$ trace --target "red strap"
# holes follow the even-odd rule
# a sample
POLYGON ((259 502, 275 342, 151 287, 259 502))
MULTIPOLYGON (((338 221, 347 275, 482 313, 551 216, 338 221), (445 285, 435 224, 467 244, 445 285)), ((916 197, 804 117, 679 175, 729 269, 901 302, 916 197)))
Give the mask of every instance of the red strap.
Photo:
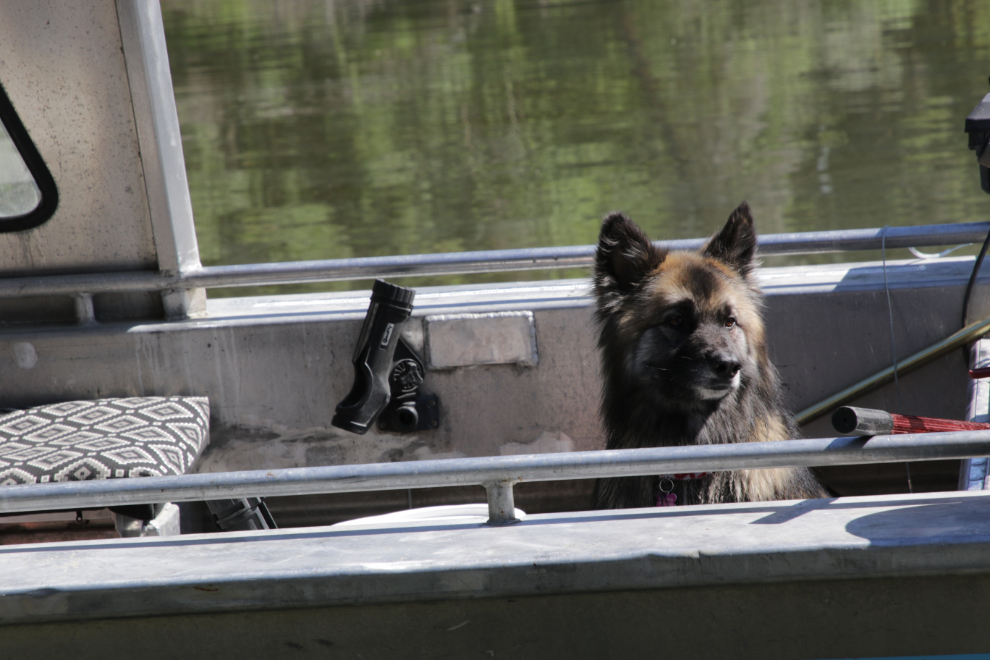
POLYGON ((688 480, 704 478, 710 474, 706 472, 699 472, 695 473, 681 473, 658 475, 662 478, 665 478, 673 480, 688 480))
POLYGON ((977 368, 969 370, 969 375, 971 379, 981 379, 990 377, 990 367, 985 367, 981 368, 977 368))

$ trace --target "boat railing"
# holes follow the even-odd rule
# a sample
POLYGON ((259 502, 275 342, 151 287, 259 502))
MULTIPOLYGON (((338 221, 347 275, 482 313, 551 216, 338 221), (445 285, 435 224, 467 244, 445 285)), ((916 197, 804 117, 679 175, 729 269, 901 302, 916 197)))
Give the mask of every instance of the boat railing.
MULTIPOLYGON (((438 276, 589 267, 593 263, 595 245, 447 253, 202 267, 179 274, 153 271, 136 271, 0 278, 0 299, 40 296, 92 296, 97 294, 178 290, 182 289, 261 286, 343 281, 380 278, 438 276)), ((761 256, 819 254, 852 251, 954 245, 982 242, 990 229, 989 222, 773 234, 759 236, 758 251, 761 256)), ((686 239, 656 243, 671 249, 697 249, 706 239, 686 239)))
POLYGON ((435 460, 194 474, 174 476, 13 485, 0 488, 0 514, 34 511, 65 510, 151 503, 197 501, 245 497, 288 496, 478 485, 486 488, 491 526, 515 523, 513 485, 523 482, 657 475, 784 467, 806 467, 965 458, 990 455, 990 430, 952 432, 865 437, 847 437, 699 446, 669 447, 435 460))

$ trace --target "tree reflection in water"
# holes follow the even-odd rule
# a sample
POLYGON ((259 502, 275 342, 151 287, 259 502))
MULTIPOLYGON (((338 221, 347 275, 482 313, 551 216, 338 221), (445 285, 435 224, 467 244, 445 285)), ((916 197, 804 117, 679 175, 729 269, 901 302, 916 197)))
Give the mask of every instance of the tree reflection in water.
MULTIPOLYGON (((962 121, 985 91, 990 51, 990 2, 865 0, 330 0, 326 2, 257 0, 162 0, 165 24, 202 257, 207 265, 594 243, 602 214, 622 208, 656 238, 707 236, 745 198, 754 209, 762 233, 981 220, 988 215, 962 121)), ((565 271, 525 274, 526 278, 583 276, 565 271)), ((467 277, 416 279, 417 284, 454 283, 467 277)), ((519 273, 475 278, 474 282, 521 279, 519 273)), ((367 288, 367 282, 325 285, 321 288, 367 288)))

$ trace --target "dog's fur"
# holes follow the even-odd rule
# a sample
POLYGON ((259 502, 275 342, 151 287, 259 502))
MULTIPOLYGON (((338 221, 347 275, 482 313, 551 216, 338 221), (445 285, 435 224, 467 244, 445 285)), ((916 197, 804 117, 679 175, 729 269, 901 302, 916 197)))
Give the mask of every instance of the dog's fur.
MULTIPOLYGON (((615 212, 604 219, 597 248, 594 279, 601 360, 604 383, 601 409, 608 449, 783 440, 798 437, 797 427, 782 406, 778 374, 768 359, 762 315, 763 298, 753 274, 756 236, 749 207, 745 202, 733 211, 723 229, 709 240, 699 252, 667 251, 653 246, 645 234, 626 216, 615 212)), ((809 471, 800 467, 716 472, 701 479, 674 481, 678 504, 814 498, 827 495, 809 471)), ((596 508, 650 507, 656 504, 660 486, 658 476, 599 479, 595 489, 596 508)))

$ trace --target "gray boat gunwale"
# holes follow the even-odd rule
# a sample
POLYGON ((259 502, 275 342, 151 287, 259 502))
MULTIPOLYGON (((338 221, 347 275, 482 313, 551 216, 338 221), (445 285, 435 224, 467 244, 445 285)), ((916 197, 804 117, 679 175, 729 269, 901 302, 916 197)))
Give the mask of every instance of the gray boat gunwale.
POLYGON ((642 509, 533 515, 514 526, 494 528, 480 524, 427 522, 338 529, 331 527, 0 547, 5 570, 0 579, 0 624, 140 617, 180 614, 449 600, 771 583, 990 574, 990 524, 986 516, 990 492, 948 492, 813 500, 712 505, 670 509, 642 509))

